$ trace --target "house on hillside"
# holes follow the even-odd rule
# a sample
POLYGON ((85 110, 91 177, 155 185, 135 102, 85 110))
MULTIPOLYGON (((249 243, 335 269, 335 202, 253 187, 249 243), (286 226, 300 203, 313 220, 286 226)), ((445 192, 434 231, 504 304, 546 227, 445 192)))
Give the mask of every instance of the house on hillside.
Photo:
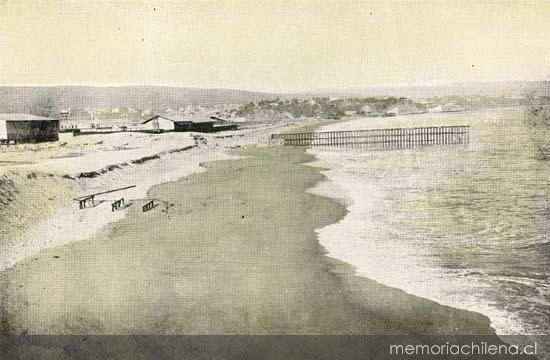
POLYGON ((374 107, 370 105, 365 105, 361 108, 360 113, 360 114, 365 115, 374 115, 378 114, 378 113, 374 107))
POLYGON ((217 121, 208 117, 186 117, 174 115, 170 116, 159 115, 155 115, 142 123, 142 129, 145 130, 154 132, 177 131, 186 131, 209 132, 214 131, 214 125, 217 121))
POLYGON ((17 143, 32 143, 54 141, 59 141, 59 119, 55 119, 25 114, 10 113, 0 114, 0 143, 4 144, 17 143))
POLYGON ((464 108, 460 106, 453 103, 448 103, 442 106, 442 112, 457 112, 464 111, 464 108))
POLYGON ((443 105, 437 105, 437 106, 429 108, 428 107, 428 112, 433 113, 438 113, 442 112, 443 107, 441 106, 443 105))
POLYGON ((439 105, 435 107, 428 109, 429 112, 457 112, 464 111, 464 108, 460 106, 453 103, 448 103, 444 105, 439 105))
POLYGON ((407 115, 424 113, 425 111, 422 110, 418 108, 415 104, 409 103, 401 103, 386 112, 386 114, 391 116, 400 115, 407 115))

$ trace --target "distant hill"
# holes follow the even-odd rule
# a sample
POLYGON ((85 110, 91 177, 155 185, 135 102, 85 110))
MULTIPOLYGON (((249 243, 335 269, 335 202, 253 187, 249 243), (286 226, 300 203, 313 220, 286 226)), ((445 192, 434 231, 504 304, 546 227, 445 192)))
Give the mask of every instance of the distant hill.
POLYGON ((227 89, 210 89, 156 86, 131 86, 109 87, 75 86, 0 86, 0 112, 20 112, 46 116, 58 113, 60 109, 75 108, 107 109, 118 108, 151 109, 158 110, 169 108, 175 109, 189 105, 199 105, 207 107, 224 104, 242 104, 265 99, 280 99, 325 97, 406 97, 410 99, 434 97, 475 95, 488 96, 538 96, 550 94, 550 81, 510 81, 506 82, 453 83, 444 85, 390 86, 367 87, 359 89, 329 90, 313 90, 309 92, 279 93, 268 93, 227 89))
POLYGON ((146 109, 151 108, 155 109, 176 108, 191 105, 211 106, 223 104, 239 104, 269 98, 276 97, 276 95, 264 93, 238 90, 222 89, 210 89, 152 86, 91 87, 85 86, 63 86, 41 87, 30 86, 14 87, 0 86, 0 112, 47 112, 53 109, 58 110, 68 108, 85 108, 100 109, 123 108, 146 109))
POLYGON ((537 96, 548 95, 550 92, 550 81, 503 81, 501 82, 459 82, 446 84, 428 85, 392 86, 376 86, 353 89, 329 90, 306 92, 300 95, 304 97, 313 96, 354 97, 387 96, 414 98, 428 98, 435 97, 475 95, 482 96, 537 96))

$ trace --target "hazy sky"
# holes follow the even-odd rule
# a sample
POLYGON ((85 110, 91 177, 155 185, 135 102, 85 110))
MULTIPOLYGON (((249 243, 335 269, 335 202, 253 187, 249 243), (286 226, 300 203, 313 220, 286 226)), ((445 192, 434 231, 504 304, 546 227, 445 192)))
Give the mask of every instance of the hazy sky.
POLYGON ((364 87, 385 84, 410 84, 475 80, 546 79, 550 78, 550 1, 460 1, 456 0, 382 1, 272 1, 257 0, 243 1, 97 1, 0 0, 0 84, 140 84, 236 88, 263 90, 297 90, 364 87))

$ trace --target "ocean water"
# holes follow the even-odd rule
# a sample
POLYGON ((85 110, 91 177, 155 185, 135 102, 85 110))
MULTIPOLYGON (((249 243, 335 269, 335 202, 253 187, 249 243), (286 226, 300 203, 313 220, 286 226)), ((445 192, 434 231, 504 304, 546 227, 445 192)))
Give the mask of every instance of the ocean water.
POLYGON ((323 131, 394 127, 453 125, 470 125, 470 144, 368 152, 352 150, 310 149, 321 165, 331 168, 323 172, 329 180, 314 187, 313 192, 341 200, 348 205, 349 213, 342 221, 319 230, 320 241, 333 256, 356 266, 359 274, 405 291, 447 305, 483 313, 491 319, 492 325, 500 335, 550 334, 550 162, 541 160, 528 128, 522 122, 523 109, 499 109, 473 112, 411 115, 392 118, 367 118, 326 126, 323 131))

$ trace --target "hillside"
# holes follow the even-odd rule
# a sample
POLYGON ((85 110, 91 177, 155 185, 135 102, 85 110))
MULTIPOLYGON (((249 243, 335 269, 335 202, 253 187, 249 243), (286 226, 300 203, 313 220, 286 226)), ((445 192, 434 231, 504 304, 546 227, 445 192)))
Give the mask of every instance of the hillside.
POLYGON ((10 87, 2 86, 0 90, 0 112, 27 112, 42 113, 55 112, 60 109, 71 108, 81 108, 104 109, 123 107, 139 109, 154 108, 152 109, 176 108, 188 105, 212 106, 223 104, 239 104, 271 97, 275 95, 265 93, 226 89, 208 89, 155 86, 90 87, 86 86, 63 86, 41 87, 30 86, 18 87, 10 87))
MULTIPOLYGON (((441 85, 409 86, 388 86, 366 87, 361 89, 335 90, 283 93, 269 93, 230 89, 210 89, 158 86, 121 86, 117 87, 67 86, 0 86, 0 112, 28 112, 45 116, 58 113, 60 109, 74 108, 102 109, 123 108, 162 110, 168 108, 177 108, 193 105, 208 107, 225 104, 245 104, 262 100, 288 99, 297 98, 306 99, 327 97, 331 98, 376 97, 406 97, 410 99, 441 97, 485 96, 494 97, 521 97, 528 96, 532 97, 547 94, 550 88, 550 82, 544 81, 535 82, 521 81, 510 82, 472 83, 457 83, 441 85)), ((452 97, 449 101, 458 101, 452 97)))
POLYGON ((550 81, 502 81, 498 82, 461 82, 429 85, 375 86, 352 89, 328 90, 307 92, 300 94, 303 97, 321 97, 325 96, 336 97, 376 97, 385 96, 415 98, 426 98, 452 96, 510 96, 514 97, 547 95, 550 90, 550 81))

